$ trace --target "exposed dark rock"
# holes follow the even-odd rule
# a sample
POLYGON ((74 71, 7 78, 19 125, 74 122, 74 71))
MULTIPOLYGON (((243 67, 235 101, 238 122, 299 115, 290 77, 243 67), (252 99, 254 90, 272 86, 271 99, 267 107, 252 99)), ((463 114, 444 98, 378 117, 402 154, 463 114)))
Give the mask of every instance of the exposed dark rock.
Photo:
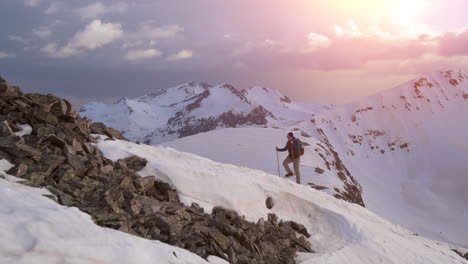
POLYGON ((268 209, 272 209, 274 205, 273 200, 271 197, 268 197, 266 200, 266 206, 268 209))
POLYGON ((33 113, 34 116, 36 120, 37 120, 40 122, 47 123, 53 125, 57 125, 58 123, 58 119, 51 113, 44 110, 40 108, 36 108, 33 113))
POLYGON ((456 249, 452 249, 453 253, 454 252, 461 257, 467 260, 468 260, 468 252, 465 254, 464 254, 458 250, 456 249))
POLYGON ((98 123, 94 123, 90 126, 91 132, 91 133, 105 135, 112 138, 124 140, 128 140, 116 130, 112 128, 106 126, 102 123, 100 122, 96 122, 98 123))
POLYGON ((342 161, 338 153, 334 149, 328 138, 325 133, 321 128, 317 128, 318 134, 322 137, 322 141, 327 148, 326 148, 320 144, 319 145, 329 156, 333 157, 332 163, 330 164, 325 155, 319 152, 319 156, 323 159, 329 171, 333 165, 336 170, 338 178, 343 181, 344 185, 344 191, 334 188, 336 193, 333 197, 347 201, 358 204, 364 207, 366 207, 362 198, 362 188, 358 182, 350 172, 342 161))
POLYGON ((9 127, 8 121, 0 121, 0 137, 4 137, 13 135, 13 131, 10 126, 9 127))
MULTIPOLYGON (((146 166, 147 160, 140 157, 131 157, 114 162, 103 157, 101 152, 92 145, 97 140, 90 133, 102 134, 115 139, 125 139, 119 132, 100 123, 93 123, 78 116, 69 102, 52 95, 29 94, 24 95, 16 88, 10 86, 0 79, 0 108, 0 158, 4 158, 16 165, 7 173, 27 180, 23 183, 35 187, 46 187, 54 196, 49 197, 63 205, 76 207, 90 215, 96 224, 149 239, 153 239, 184 248, 205 258, 212 254, 234 263, 293 263, 296 252, 312 252, 311 246, 304 236, 310 236, 304 226, 293 222, 282 222, 273 214, 268 214, 268 220, 261 219, 255 223, 249 222, 235 212, 221 208, 214 208, 212 214, 205 213, 203 209, 195 203, 190 206, 182 205, 176 190, 168 184, 157 180, 154 176, 141 177, 135 173, 146 166), (30 124, 33 129, 32 133, 23 137, 14 136, 13 131, 18 128, 17 124, 30 124)), ((269 113, 258 108, 259 122, 269 113)), ((266 201, 266 206, 271 209, 274 205, 273 198, 269 197, 266 201)))
POLYGON ((10 175, 12 175, 18 177, 22 177, 26 174, 28 170, 28 166, 26 164, 22 163, 20 164, 15 166, 8 171, 6 172, 10 175))
POLYGON ((137 156, 133 156, 123 160, 123 162, 125 162, 127 168, 133 171, 137 172, 144 168, 146 166, 147 162, 147 160, 143 158, 141 158, 137 156))

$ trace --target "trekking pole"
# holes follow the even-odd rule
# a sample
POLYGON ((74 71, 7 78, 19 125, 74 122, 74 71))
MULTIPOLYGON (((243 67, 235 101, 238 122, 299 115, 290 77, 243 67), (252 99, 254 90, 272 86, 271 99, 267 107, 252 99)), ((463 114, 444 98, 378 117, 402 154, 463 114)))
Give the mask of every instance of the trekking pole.
POLYGON ((276 150, 277 163, 278 169, 278 176, 281 177, 280 174, 280 169, 279 162, 278 151, 276 150))

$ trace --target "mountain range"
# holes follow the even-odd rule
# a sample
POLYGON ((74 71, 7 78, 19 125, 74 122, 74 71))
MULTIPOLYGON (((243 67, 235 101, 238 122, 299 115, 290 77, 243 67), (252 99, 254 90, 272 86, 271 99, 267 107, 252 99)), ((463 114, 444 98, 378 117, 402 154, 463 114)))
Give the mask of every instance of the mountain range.
POLYGON ((91 103, 82 107, 81 114, 95 121, 100 121, 116 128, 133 141, 143 141, 150 144, 160 144, 207 157, 219 161, 263 170, 278 175, 274 146, 283 146, 286 132, 293 131, 306 143, 306 153, 302 160, 303 184, 322 190, 340 198, 363 205, 382 216, 415 232, 436 239, 466 246, 468 212, 466 207, 468 182, 466 175, 468 168, 468 124, 466 117, 468 110, 468 76, 461 71, 448 70, 422 74, 413 80, 394 88, 345 105, 315 104, 296 103, 275 90, 258 87, 240 90, 226 84, 212 86, 204 83, 189 83, 133 99, 123 99, 113 104, 91 103))

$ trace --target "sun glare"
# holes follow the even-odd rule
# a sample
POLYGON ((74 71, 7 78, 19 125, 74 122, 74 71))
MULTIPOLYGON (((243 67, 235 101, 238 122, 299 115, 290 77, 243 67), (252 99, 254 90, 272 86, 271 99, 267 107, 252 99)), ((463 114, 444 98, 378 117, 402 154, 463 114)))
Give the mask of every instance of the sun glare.
POLYGON ((414 23, 422 13, 424 6, 424 1, 422 0, 402 0, 398 1, 391 1, 395 3, 395 7, 393 13, 393 22, 400 24, 407 24, 414 23))

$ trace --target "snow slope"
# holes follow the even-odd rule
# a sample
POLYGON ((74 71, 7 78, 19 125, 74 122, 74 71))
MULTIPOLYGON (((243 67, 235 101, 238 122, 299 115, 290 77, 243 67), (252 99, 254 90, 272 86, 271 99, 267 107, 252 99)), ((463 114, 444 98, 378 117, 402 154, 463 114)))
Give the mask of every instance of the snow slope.
POLYGON ((259 126, 277 126, 287 123, 293 123, 299 120, 310 119, 313 114, 331 108, 331 106, 322 104, 308 104, 294 103, 287 97, 272 89, 257 87, 240 90, 229 84, 222 84, 213 86, 205 83, 190 82, 176 87, 161 90, 133 99, 124 98, 113 104, 107 104, 94 102, 83 106, 80 110, 80 114, 96 122, 102 122, 122 132, 125 136, 133 141, 141 141, 154 144, 182 137, 226 127, 259 126))
MULTIPOLYGON (((275 146, 283 148, 287 141, 286 136, 290 130, 279 128, 229 128, 195 135, 168 142, 162 143, 161 145, 209 158, 219 162, 237 165, 255 169, 262 170, 271 174, 278 176, 278 161, 280 168, 280 174, 282 178, 286 173, 282 165, 283 160, 288 156, 287 152, 279 152, 277 161, 275 146)), ((345 195, 344 199, 356 203, 361 197, 361 186, 353 177, 347 176, 345 170, 341 169, 336 158, 330 154, 330 149, 326 145, 316 139, 309 136, 296 130, 296 134, 305 144, 305 154, 301 158, 301 183, 307 185, 314 187, 332 195, 340 195, 340 193, 347 193, 346 187, 347 185, 356 187, 357 195, 345 195), (342 170, 344 178, 337 177, 342 170)), ((295 176, 289 179, 296 183, 295 176)))
MULTIPOLYGON (((47 190, 34 188, 5 180, 0 178, 0 263, 4 264, 11 263, 46 263, 50 264, 55 263, 84 264, 125 263, 132 264, 136 263, 187 264, 204 264, 208 262, 191 252, 156 241, 151 241, 111 229, 99 227, 92 222, 91 217, 75 208, 62 206, 42 195, 51 195, 47 190)), ((0 176, 5 177, 15 182, 15 177, 6 175, 4 171, 12 167, 6 160, 0 160, 0 176)), ((226 263, 217 258, 211 257, 211 263, 226 263)))
POLYGON ((320 140, 328 140, 338 153, 342 154, 344 162, 363 187, 364 201, 371 210, 395 223, 400 224, 420 234, 467 247, 468 243, 468 191, 468 132, 468 76, 461 72, 447 71, 423 75, 415 80, 393 89, 346 106, 337 107, 331 111, 319 114, 315 117, 316 131, 308 131, 320 140))
MULTIPOLYGON (((367 208, 378 214, 419 234, 439 240, 468 247, 468 206, 468 132, 468 77, 461 72, 447 71, 423 75, 414 80, 395 88, 348 105, 336 106, 332 109, 315 115, 312 120, 303 121, 281 129, 263 129, 257 128, 229 129, 204 133, 164 143, 162 145, 193 153, 219 161, 262 170, 277 175, 276 160, 274 146, 283 146, 286 133, 297 128, 301 130, 295 133, 303 140, 310 143, 302 160, 302 176, 305 184, 312 183, 330 188, 342 189, 337 172, 334 168, 328 171, 325 160, 321 158, 325 153, 323 149, 334 150, 362 188, 362 195, 367 208), (315 172, 315 166, 325 170, 323 174, 315 172), (301 136, 301 131, 310 136, 301 136)), ((330 156, 326 156, 329 162, 333 161, 330 156)), ((333 194, 333 189, 325 191, 333 194)))
MULTIPOLYGON (((381 218, 363 207, 336 199, 326 194, 305 186, 296 184, 262 171, 218 163, 195 155, 164 147, 156 147, 117 140, 113 141, 100 140, 97 145, 106 157, 114 161, 134 155, 148 159, 147 166, 138 173, 143 176, 153 175, 160 180, 170 183, 176 188, 183 203, 189 205, 195 201, 209 212, 215 206, 221 206, 236 211, 250 221, 256 221, 272 212, 282 219, 296 221, 305 225, 312 235, 310 241, 316 253, 310 254, 300 254, 297 258, 298 263, 388 263, 432 263, 437 264, 468 263, 451 250, 455 247, 418 236, 381 218), (266 208, 265 201, 267 197, 272 197, 275 206, 270 210, 266 208)), ((465 249, 457 248, 464 253, 465 249)))

